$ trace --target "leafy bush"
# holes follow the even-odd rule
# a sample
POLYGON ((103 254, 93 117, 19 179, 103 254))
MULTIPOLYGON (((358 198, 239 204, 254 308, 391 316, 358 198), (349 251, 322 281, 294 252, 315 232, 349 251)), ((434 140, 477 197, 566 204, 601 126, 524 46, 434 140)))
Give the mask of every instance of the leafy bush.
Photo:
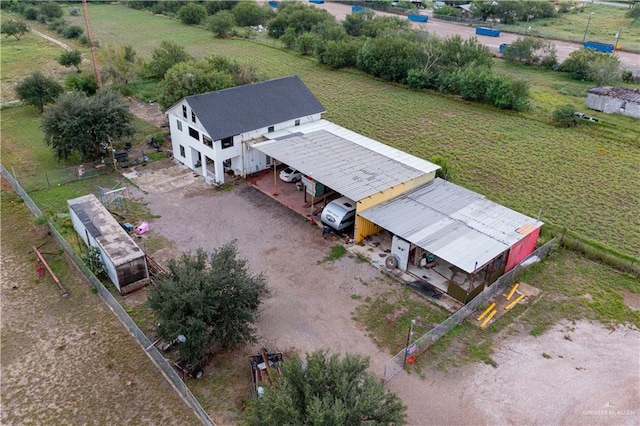
POLYGON ((67 22, 64 19, 60 18, 62 19, 57 19, 53 20, 48 23, 47 28, 60 34, 62 34, 64 30, 67 26, 67 22))
POLYGON ((386 33, 395 33, 404 31, 410 29, 410 24, 408 20, 393 16, 376 16, 370 20, 365 20, 360 31, 360 36, 371 37, 378 37, 386 33))
POLYGON ((266 5, 266 8, 260 6, 256 3, 252 1, 241 1, 233 7, 232 12, 234 16, 236 24, 243 27, 263 25, 266 21, 268 17, 273 17, 275 12, 273 12, 272 8, 266 5))
POLYGON ((528 65, 540 65, 544 60, 547 68, 558 62, 557 61, 556 52, 554 43, 541 39, 532 37, 521 37, 516 40, 507 47, 504 52, 505 59, 510 62, 522 62, 528 65))
POLYGON ((76 49, 71 51, 65 51, 59 56, 58 61, 59 64, 66 67, 75 67, 79 72, 79 66, 82 62, 82 55, 80 51, 76 49))
POLYGON ((107 275, 107 272, 103 262, 102 262, 100 250, 94 246, 90 246, 86 251, 81 254, 81 258, 85 264, 89 269, 96 277, 105 276, 107 275))
POLYGON ((77 91, 82 92, 89 96, 95 95, 98 89, 96 78, 94 74, 84 73, 79 74, 75 73, 67 76, 66 80, 64 85, 66 89, 73 91, 77 91))
POLYGON ((359 36, 363 27, 366 22, 372 20, 376 14, 370 9, 361 12, 348 14, 342 24, 346 32, 350 35, 355 37, 359 36))
POLYGON ((64 37, 69 39, 78 38, 84 31, 82 27, 78 26, 69 26, 64 29, 62 33, 64 37))
POLYGON ((316 37, 311 33, 305 33, 297 37, 296 41, 294 46, 296 51, 302 54, 302 55, 306 55, 313 54, 315 50, 316 44, 316 37))
POLYGON ((362 44, 361 42, 345 41, 328 41, 324 46, 321 53, 318 54, 318 58, 321 63, 327 65, 333 69, 337 69, 347 67, 352 67, 356 65, 358 52, 362 44))
POLYGON ((279 10, 276 16, 269 24, 269 35, 276 38, 280 38, 285 33, 288 28, 293 28, 297 34, 302 34, 306 32, 311 32, 319 24, 327 21, 336 22, 335 17, 325 10, 309 6, 303 3, 293 2, 285 2, 280 4, 279 10))
POLYGON ((178 12, 178 17, 184 24, 189 25, 198 25, 206 18, 207 14, 205 7, 199 4, 193 3, 188 3, 180 8, 178 12))
POLYGON ((40 4, 39 11, 42 16, 44 16, 47 21, 54 19, 63 17, 64 13, 62 7, 58 3, 52 2, 45 2, 40 4))
POLYGON ((57 97, 64 91, 62 87, 56 80, 45 76, 39 70, 26 77, 15 86, 16 95, 28 105, 32 105, 38 108, 41 113, 44 109, 44 105, 54 102, 57 97))
POLYGON ((429 161, 434 164, 440 166, 440 169, 436 171, 436 177, 446 180, 451 181, 451 176, 449 166, 447 160, 443 157, 439 155, 434 155, 436 156, 431 157, 429 161))
POLYGON ((216 37, 222 38, 226 37, 229 33, 235 26, 235 19, 232 11, 224 10, 219 12, 212 16, 209 20, 208 26, 209 30, 213 32, 216 37))
POLYGON ((153 50, 151 61, 147 64, 146 71, 147 76, 152 79, 158 80, 162 79, 167 71, 177 63, 191 61, 191 56, 185 51, 184 47, 172 41, 165 40, 161 42, 160 46, 153 50))
POLYGON ((368 39, 360 50, 357 57, 357 67, 370 74, 388 81, 398 82, 402 83, 406 82, 409 70, 414 69, 419 67, 423 55, 422 50, 417 43, 409 41, 403 34, 393 33, 372 39, 368 39))
POLYGON ((11 20, 5 21, 2 25, 0 29, 0 33, 4 34, 8 37, 13 36, 18 40, 25 34, 29 32, 29 28, 25 22, 21 20, 15 20, 11 20))
POLYGON ((572 52, 564 62, 559 66, 561 71, 569 73, 571 77, 577 80, 581 80, 596 81, 597 84, 611 83, 621 79, 621 72, 619 58, 591 49, 583 49, 572 52))
POLYGON ((80 12, 80 9, 77 7, 71 7, 69 10, 69 15, 72 16, 79 16, 80 12))
POLYGON ((23 16, 28 20, 37 20, 38 16, 39 13, 37 8, 33 7, 29 7, 24 10, 23 16))
POLYGON ((640 6, 636 4, 635 6, 630 9, 625 13, 625 17, 629 19, 630 19, 636 23, 640 23, 640 6))
POLYGON ((579 123, 579 119, 576 115, 576 108, 570 104, 566 104, 555 109, 552 114, 552 119, 556 126, 561 127, 573 127, 579 123))

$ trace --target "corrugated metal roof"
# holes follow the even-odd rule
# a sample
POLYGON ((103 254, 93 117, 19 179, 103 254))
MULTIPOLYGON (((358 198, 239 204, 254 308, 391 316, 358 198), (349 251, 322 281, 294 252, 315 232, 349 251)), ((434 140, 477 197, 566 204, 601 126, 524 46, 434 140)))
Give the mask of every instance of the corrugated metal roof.
POLYGON ((528 233, 541 226, 541 222, 486 199, 482 195, 438 178, 432 182, 396 198, 385 202, 359 213, 363 217, 404 239, 426 250, 469 273, 485 265, 519 241, 528 233))
POLYGON ((185 100, 194 111, 212 139, 217 140, 294 119, 325 112, 324 108, 297 75, 280 78, 186 97, 185 100))
POLYGON ((91 194, 66 201, 69 207, 81 221, 89 233, 101 246, 115 265, 118 266, 127 263, 144 256, 143 252, 102 204, 95 195, 91 194))
POLYGON ((588 93, 595 94, 601 96, 609 96, 615 98, 624 100, 630 102, 636 103, 640 103, 640 89, 636 88, 615 87, 607 86, 602 86, 594 88, 588 90, 588 93))
POLYGON ((298 126, 266 135, 272 140, 251 145, 256 149, 297 169, 316 180, 353 200, 357 201, 435 170, 440 167, 343 128, 325 120, 320 120, 303 126, 298 126))

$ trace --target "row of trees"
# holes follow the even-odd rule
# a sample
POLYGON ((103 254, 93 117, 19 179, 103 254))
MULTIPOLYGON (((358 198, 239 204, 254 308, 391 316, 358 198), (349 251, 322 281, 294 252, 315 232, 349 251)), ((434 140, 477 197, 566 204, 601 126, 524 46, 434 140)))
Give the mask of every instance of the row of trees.
POLYGON ((342 24, 338 23, 333 16, 324 10, 314 8, 302 3, 287 4, 279 7, 278 15, 269 23, 269 34, 280 39, 286 47, 293 49, 304 55, 315 55, 319 62, 335 69, 346 67, 356 67, 376 77, 420 89, 432 89, 461 96, 465 99, 492 104, 498 108, 520 110, 527 109, 529 94, 526 82, 513 80, 509 77, 496 74, 492 71, 493 56, 488 48, 474 38, 465 40, 458 36, 442 39, 411 30, 407 20, 396 17, 376 16, 370 11, 354 13, 347 16, 342 24))
POLYGON ((558 62, 555 47, 552 42, 533 37, 521 37, 509 45, 503 52, 504 58, 510 62, 519 62, 527 65, 540 67, 568 73, 570 77, 577 80, 592 81, 598 85, 613 84, 621 80, 632 81, 634 76, 629 72, 623 72, 618 57, 590 49, 581 49, 573 51, 560 65, 558 62))

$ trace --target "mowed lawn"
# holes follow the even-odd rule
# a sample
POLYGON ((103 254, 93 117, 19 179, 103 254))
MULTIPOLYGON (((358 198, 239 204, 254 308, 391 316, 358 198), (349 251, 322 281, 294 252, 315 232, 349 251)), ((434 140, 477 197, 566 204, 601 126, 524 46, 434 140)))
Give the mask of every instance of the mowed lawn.
MULTIPOLYGON (((634 256, 640 255, 640 148, 639 123, 629 118, 598 115, 606 126, 588 126, 572 129, 559 129, 549 123, 550 110, 569 101, 584 109, 584 84, 570 82, 563 75, 552 73, 536 78, 524 75, 532 83, 533 109, 525 114, 502 111, 429 92, 418 92, 379 81, 355 70, 332 71, 319 66, 313 58, 303 57, 291 52, 245 40, 219 40, 203 29, 184 25, 176 21, 119 5, 91 4, 91 18, 94 32, 101 45, 112 43, 132 45, 142 58, 149 58, 153 49, 163 40, 172 40, 184 45, 191 54, 198 57, 220 54, 253 65, 270 78, 293 74, 299 75, 327 109, 326 119, 426 159, 437 154, 445 157, 453 168, 455 182, 481 193, 494 200, 531 216, 540 216, 543 221, 575 231, 586 237, 634 256)), ((520 69, 506 71, 518 74, 520 69)), ((75 17, 79 24, 83 17, 75 17)))

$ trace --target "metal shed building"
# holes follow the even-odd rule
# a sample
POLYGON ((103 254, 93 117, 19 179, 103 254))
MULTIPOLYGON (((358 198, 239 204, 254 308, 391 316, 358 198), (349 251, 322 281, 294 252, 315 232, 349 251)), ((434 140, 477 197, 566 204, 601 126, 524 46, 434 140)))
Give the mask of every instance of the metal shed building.
POLYGON ((359 212, 432 181, 439 166, 386 145, 325 120, 320 120, 315 122, 267 134, 268 141, 253 144, 252 148, 258 150, 275 159, 295 168, 315 180, 356 202, 356 221, 354 233, 355 242, 359 242, 365 237, 379 232, 380 228, 373 223, 358 215, 359 212))
POLYGON ((73 226, 87 246, 97 247, 100 251, 102 260, 109 277, 121 294, 125 294, 138 288, 147 283, 149 276, 145 254, 102 204, 94 194, 84 196, 67 201, 73 226))
POLYGON ((640 89, 636 88, 635 89, 620 87, 613 87, 605 86, 593 88, 588 90, 586 103, 588 108, 607 113, 617 113, 635 118, 640 118, 640 89))
POLYGON ((466 299, 478 288, 473 279, 479 272, 492 265, 486 276, 507 272, 526 257, 534 250, 542 222, 488 200, 482 195, 441 179, 437 178, 433 182, 361 212, 361 216, 394 234, 391 252, 398 261, 398 267, 406 271, 411 265, 420 267, 421 253, 429 253, 470 276, 469 284, 462 295, 460 289, 449 285, 447 292, 459 299, 466 299))

